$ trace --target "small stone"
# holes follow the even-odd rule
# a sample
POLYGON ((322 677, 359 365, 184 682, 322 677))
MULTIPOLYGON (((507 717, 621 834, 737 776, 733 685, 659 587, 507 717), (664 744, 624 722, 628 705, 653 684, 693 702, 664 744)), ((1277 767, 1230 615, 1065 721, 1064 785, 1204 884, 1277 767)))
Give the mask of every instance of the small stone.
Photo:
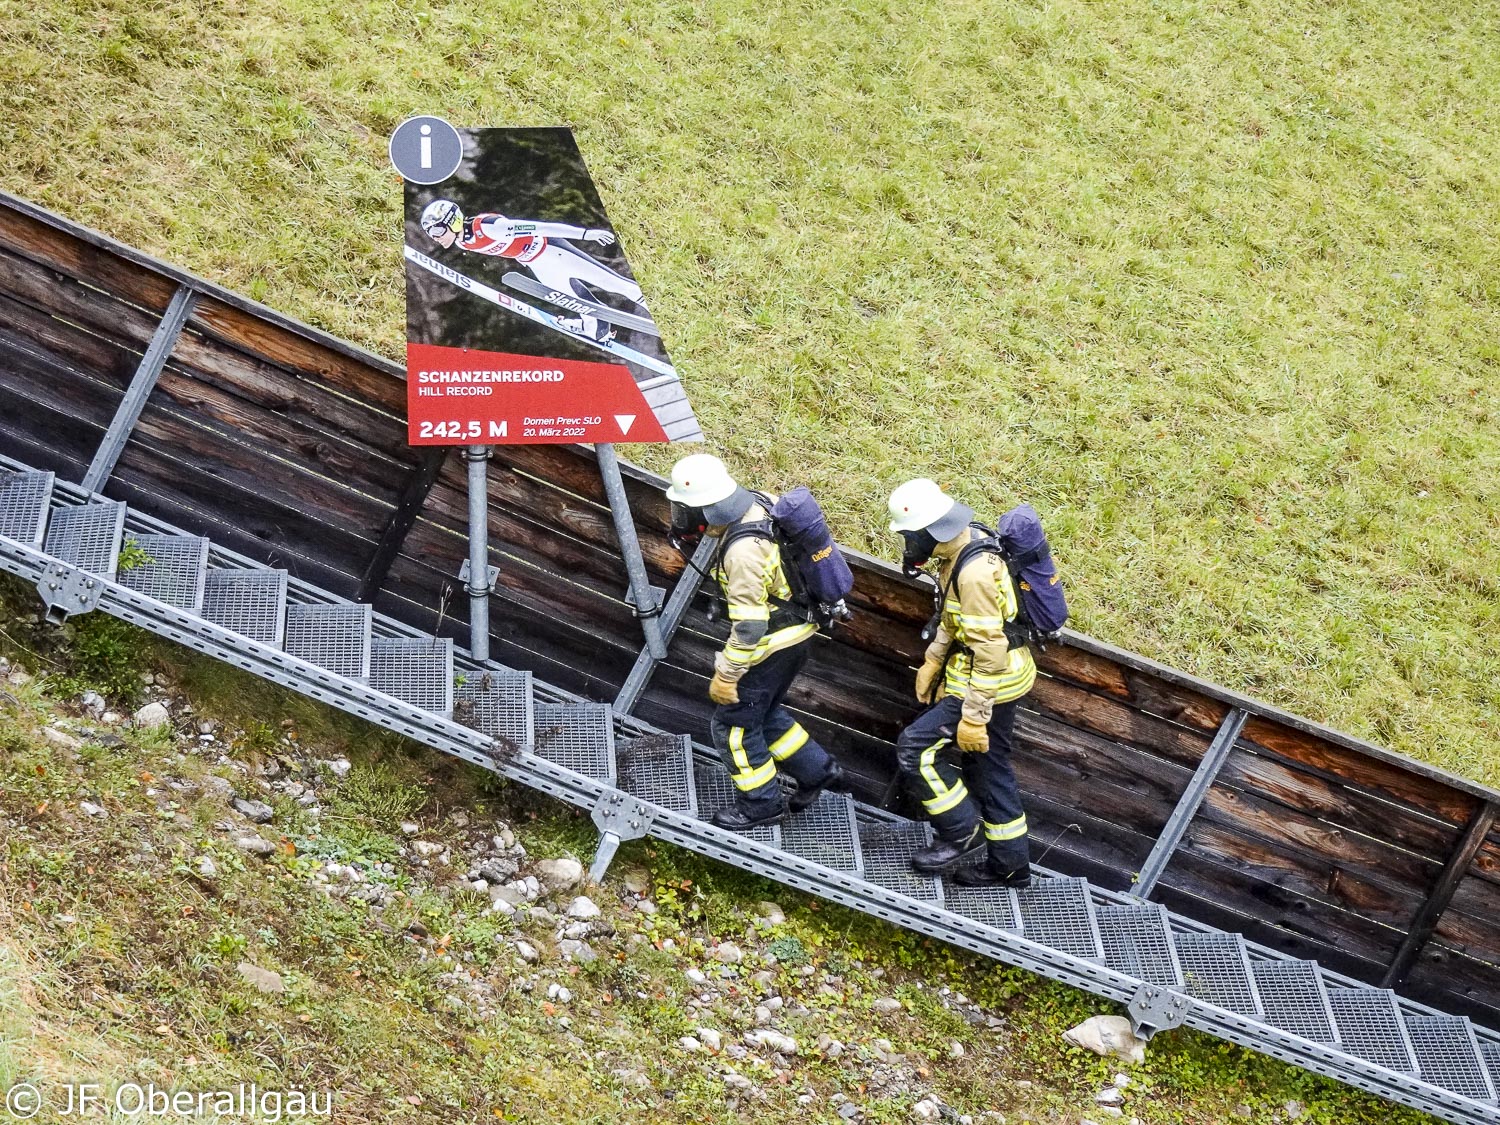
POLYGON ((455 827, 462 828, 468 827, 470 823, 470 819, 467 813, 462 810, 456 809, 450 813, 449 820, 455 827))
POLYGON ((493 903, 505 903, 513 908, 529 901, 523 884, 512 882, 500 886, 490 885, 488 891, 493 903))
POLYGON ((707 984, 707 977, 702 971, 696 968, 689 968, 684 974, 687 980, 695 985, 701 986, 707 984))
POLYGON ((767 1048, 780 1054, 793 1055, 797 1053, 797 1044, 795 1039, 770 1029, 763 1028, 749 1033, 744 1038, 753 1045, 767 1048))
POLYGON ((111 710, 105 710, 100 717, 100 720, 107 724, 114 724, 120 722, 123 716, 119 713, 111 710))
POLYGON ((158 701, 149 703, 138 709, 133 716, 133 720, 136 725, 143 728, 155 728, 170 722, 170 713, 166 705, 158 701))
POLYGON ((838 1105, 836 1111, 838 1115, 846 1120, 851 1120, 860 1115, 862 1110, 854 1103, 850 1101, 845 1101, 838 1105))
POLYGON ((516 862, 507 858, 494 858, 486 860, 479 865, 477 871, 478 877, 482 878, 492 884, 503 884, 514 878, 518 872, 519 866, 516 862))
POLYGON ((727 942, 719 945, 712 953, 713 959, 724 964, 732 965, 742 963, 744 959, 744 953, 736 944, 727 942))
POLYGON ((628 867, 621 872, 622 883, 626 891, 638 895, 648 894, 652 886, 650 873, 639 867, 628 867))
POLYGON ((722 1037, 720 1032, 714 1029, 701 1027, 695 1030, 697 1037, 705 1047, 716 1052, 722 1049, 722 1037))
POLYGON ((284 994, 287 988, 280 974, 263 969, 248 962, 242 962, 237 966, 241 977, 263 994, 284 994))
POLYGON ((558 950, 565 959, 582 964, 591 963, 596 960, 598 955, 586 942, 574 939, 566 939, 558 943, 558 950))
POLYGON ((872 1006, 876 1011, 884 1013, 894 1012, 902 1009, 903 1006, 900 1000, 892 997, 882 997, 877 999, 873 1002, 872 1006))
POLYGON ((45 727, 41 732, 44 740, 65 750, 77 750, 82 744, 81 740, 63 731, 53 727, 45 727))
POLYGON ((748 1090, 752 1088, 752 1084, 751 1080, 733 1071, 725 1073, 723 1080, 726 1086, 735 1089, 744 1090, 748 1090))
POLYGON ((702 1050, 702 1045, 699 1040, 691 1036, 683 1036, 677 1041, 684 1051, 695 1052, 702 1050))
POLYGON ((516 951, 523 961, 529 964, 537 963, 540 958, 540 953, 534 945, 524 940, 517 940, 514 944, 516 951))
POLYGON ((1116 1073, 1112 1080, 1115 1087, 1122 1090, 1126 1089, 1130 1083, 1130 1077, 1123 1073, 1116 1073))
POLYGON ((1305 1106, 1300 1101, 1292 1100, 1284 1104, 1283 1110, 1289 1120, 1298 1120, 1305 1114, 1305 1106))
POLYGON ((768 901, 760 901, 755 906, 755 913, 770 925, 775 926, 783 924, 786 920, 784 912, 778 904, 768 901))
POLYGON ((648 899, 643 899, 636 902, 635 907, 637 912, 650 916, 658 914, 658 909, 655 903, 648 899))
POLYGON ((1095 1104, 1102 1106, 1118 1105, 1123 1099, 1123 1093, 1119 1088, 1112 1085, 1101 1090, 1095 1095, 1095 1104))
POLYGON ((1253 1109, 1247 1104, 1240 1104, 1233 1109, 1234 1116, 1244 1119, 1250 1119, 1253 1115, 1253 1109))
POLYGON ((415 821, 402 821, 399 826, 400 831, 405 835, 409 837, 414 836, 420 831, 420 827, 415 821))
POLYGON ((431 858, 441 854, 445 849, 445 845, 432 841, 418 840, 413 842, 412 847, 416 854, 423 858, 431 858))
POLYGON ((1114 1055, 1124 1061, 1138 1065, 1144 1062, 1146 1042, 1135 1035, 1129 1020, 1122 1016, 1100 1015, 1091 1017, 1065 1033, 1063 1037, 1066 1041, 1102 1056, 1114 1055))
POLYGON ((913 1106, 913 1114, 916 1120, 923 1121, 938 1121, 942 1116, 940 1104, 930 1099, 922 1099, 913 1106))
POLYGON ((567 909, 566 916, 578 920, 590 920, 600 917, 602 912, 599 906, 586 896, 578 896, 572 900, 567 909))
POLYGON ((203 879, 215 879, 218 873, 216 865, 210 856, 200 856, 197 862, 196 867, 197 872, 203 879))
POLYGON ((961 1059, 965 1057, 966 1052, 962 1043, 956 1040, 949 1043, 948 1051, 948 1057, 952 1059, 961 1059))
POLYGON ((554 983, 549 986, 547 993, 548 1000, 553 1000, 565 1004, 570 1003, 573 997, 571 992, 567 987, 554 983))
POLYGON ((823 1033, 815 1043, 815 1048, 828 1059, 835 1059, 841 1056, 845 1049, 842 1042, 823 1033))
POLYGON ((274 817, 274 809, 269 805, 261 801, 251 800, 236 797, 230 803, 233 808, 254 823, 261 824, 270 822, 274 817))
POLYGON ((548 894, 559 894, 572 890, 583 882, 584 869, 579 861, 570 857, 565 858, 542 860, 536 866, 536 878, 547 890, 548 894))
POLYGON ((755 1022, 759 1025, 765 1025, 770 1023, 772 1018, 772 1014, 770 1009, 764 1005, 760 1005, 755 1008, 754 1014, 755 1022))
POLYGON ((97 804, 87 801, 80 801, 79 806, 80 810, 84 812, 88 816, 101 819, 108 819, 108 813, 105 808, 97 804))
POLYGON ((273 855, 276 849, 274 844, 260 836, 252 835, 244 835, 235 838, 234 843, 235 847, 250 854, 258 855, 263 857, 273 855))
POLYGON ((346 777, 350 771, 351 767, 350 761, 346 758, 341 757, 324 763, 325 767, 337 778, 342 779, 346 777))

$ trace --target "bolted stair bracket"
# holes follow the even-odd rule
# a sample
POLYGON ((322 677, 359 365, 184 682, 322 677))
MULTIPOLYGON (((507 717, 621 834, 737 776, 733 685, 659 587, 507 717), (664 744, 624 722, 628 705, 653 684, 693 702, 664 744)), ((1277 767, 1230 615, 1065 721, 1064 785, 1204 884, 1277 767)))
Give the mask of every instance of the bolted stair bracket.
POLYGON ((37 585, 38 592, 47 609, 46 619, 53 624, 63 624, 70 616, 94 610, 98 604, 100 579, 89 573, 61 563, 50 563, 37 585))
POLYGON ((1136 992, 1129 1003, 1128 1011, 1135 1035, 1148 1041, 1159 1032, 1176 1028, 1184 1022, 1191 1008, 1190 999, 1170 989, 1144 984, 1136 992))
POLYGON ((647 834, 653 822, 649 807, 642 801, 619 791, 609 791, 601 796, 593 811, 592 818, 602 834, 598 849, 589 873, 589 879, 596 883, 601 881, 616 853, 621 842, 641 838, 647 834))

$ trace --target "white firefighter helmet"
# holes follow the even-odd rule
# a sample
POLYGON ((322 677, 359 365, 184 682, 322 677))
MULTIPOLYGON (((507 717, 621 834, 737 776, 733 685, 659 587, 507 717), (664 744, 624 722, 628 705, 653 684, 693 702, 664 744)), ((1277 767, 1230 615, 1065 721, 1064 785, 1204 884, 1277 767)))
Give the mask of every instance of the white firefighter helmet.
POLYGON ((671 469, 671 485, 667 491, 668 500, 692 508, 707 508, 728 499, 736 493, 738 486, 721 460, 710 454, 693 454, 680 459, 671 469))
POLYGON ((916 531, 928 528, 950 512, 955 506, 955 500, 943 492, 938 483, 926 478, 919 478, 902 483, 890 495, 888 505, 891 521, 888 528, 893 532, 916 531))
POLYGON ((420 221, 422 230, 437 241, 446 231, 458 236, 462 234, 463 216, 461 209, 453 201, 446 199, 437 199, 427 205, 423 210, 420 221))

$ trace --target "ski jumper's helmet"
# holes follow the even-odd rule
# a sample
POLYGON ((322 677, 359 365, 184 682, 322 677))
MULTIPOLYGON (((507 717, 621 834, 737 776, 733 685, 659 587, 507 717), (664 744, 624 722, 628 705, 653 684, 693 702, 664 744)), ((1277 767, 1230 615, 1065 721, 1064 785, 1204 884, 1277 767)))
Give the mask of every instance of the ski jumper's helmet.
POLYGON ((420 221, 423 231, 436 240, 447 231, 458 236, 462 236, 463 216, 462 211, 452 200, 438 199, 427 205, 421 216, 420 221))

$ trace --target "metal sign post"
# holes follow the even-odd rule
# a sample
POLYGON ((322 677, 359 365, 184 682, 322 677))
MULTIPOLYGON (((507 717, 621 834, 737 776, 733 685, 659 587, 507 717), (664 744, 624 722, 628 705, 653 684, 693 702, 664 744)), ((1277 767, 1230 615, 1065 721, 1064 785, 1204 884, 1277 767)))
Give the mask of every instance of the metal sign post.
POLYGON ((488 497, 487 462, 491 455, 490 446, 475 446, 465 447, 463 455, 468 467, 469 577, 466 588, 470 601, 470 650, 475 659, 482 662, 489 660, 489 598, 491 590, 489 575, 487 529, 488 497))
POLYGON ((616 453, 612 444, 598 443, 595 448, 604 487, 610 506, 622 556, 625 562, 636 615, 641 621, 647 649, 658 662, 666 658, 667 650, 660 623, 661 608, 646 572, 632 513, 625 493, 616 453))

